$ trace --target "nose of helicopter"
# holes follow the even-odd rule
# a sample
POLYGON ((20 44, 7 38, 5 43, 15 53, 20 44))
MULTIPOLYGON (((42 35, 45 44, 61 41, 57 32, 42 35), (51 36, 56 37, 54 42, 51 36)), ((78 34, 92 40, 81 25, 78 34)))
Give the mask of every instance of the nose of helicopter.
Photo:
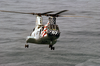
POLYGON ((59 38, 60 34, 60 32, 58 31, 52 30, 48 30, 47 34, 48 34, 49 37, 58 38, 59 38))

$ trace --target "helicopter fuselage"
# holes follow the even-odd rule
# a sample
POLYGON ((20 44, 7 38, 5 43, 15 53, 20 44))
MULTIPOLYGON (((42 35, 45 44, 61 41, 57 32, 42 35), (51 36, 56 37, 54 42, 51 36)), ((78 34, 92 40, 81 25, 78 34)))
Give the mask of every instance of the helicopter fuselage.
POLYGON ((41 16, 37 16, 36 25, 36 26, 33 30, 33 31, 30 36, 27 37, 26 42, 27 43, 32 43, 44 45, 50 45, 48 46, 52 49, 54 49, 54 47, 51 47, 57 42, 57 38, 58 39, 60 35, 60 31, 58 25, 56 25, 56 18, 54 17, 49 17, 49 20, 47 24, 45 25, 42 24, 42 17, 41 16))
POLYGON ((49 27, 49 25, 47 26, 48 25, 43 26, 43 25, 40 26, 41 25, 37 26, 31 34, 31 35, 27 37, 26 42, 29 43, 33 43, 40 44, 44 45, 42 44, 47 45, 45 44, 50 45, 54 45, 57 41, 58 37, 59 39, 60 33, 57 25, 53 25, 51 26, 49 27), (50 27, 52 27, 51 28, 50 30, 50 27), (55 28, 54 29, 54 27, 55 27, 55 28), (51 42, 52 42, 52 43, 51 44, 51 42))

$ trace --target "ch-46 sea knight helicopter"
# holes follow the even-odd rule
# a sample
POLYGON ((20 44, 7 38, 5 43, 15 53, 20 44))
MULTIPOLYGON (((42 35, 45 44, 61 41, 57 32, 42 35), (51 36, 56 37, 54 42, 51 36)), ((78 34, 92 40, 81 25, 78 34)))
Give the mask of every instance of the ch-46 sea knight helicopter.
POLYGON ((27 36, 26 41, 25 48, 28 48, 29 46, 28 42, 29 43, 32 43, 44 45, 49 45, 49 48, 51 48, 51 50, 55 50, 55 47, 52 46, 57 42, 58 37, 59 39, 60 33, 59 27, 56 23, 56 17, 61 17, 59 16, 64 17, 82 17, 80 16, 70 16, 58 15, 64 12, 69 11, 67 10, 63 10, 54 14, 49 14, 53 12, 54 11, 51 11, 43 13, 26 13, 22 12, 10 11, 0 10, 2 12, 18 13, 25 14, 29 14, 36 15, 36 25, 34 29, 33 30, 33 31, 30 36, 27 36), (47 24, 43 25, 42 20, 42 16, 48 16, 49 17, 48 20, 47 24))

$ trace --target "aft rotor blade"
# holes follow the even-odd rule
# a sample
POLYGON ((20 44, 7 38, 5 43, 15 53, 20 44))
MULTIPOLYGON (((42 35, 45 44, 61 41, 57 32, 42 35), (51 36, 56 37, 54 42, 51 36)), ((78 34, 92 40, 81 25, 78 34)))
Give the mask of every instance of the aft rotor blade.
POLYGON ((63 10, 57 13, 55 14, 60 14, 69 10, 63 10))
POLYGON ((60 14, 64 12, 69 11, 67 10, 63 10, 54 14, 45 14, 45 16, 50 16, 55 17, 59 17, 59 13, 60 14))
POLYGON ((59 15, 59 17, 83 17, 87 18, 91 18, 93 17, 85 16, 77 16, 65 15, 59 15))
POLYGON ((55 11, 49 11, 47 12, 41 13, 41 15, 44 15, 49 13, 53 13, 55 11))

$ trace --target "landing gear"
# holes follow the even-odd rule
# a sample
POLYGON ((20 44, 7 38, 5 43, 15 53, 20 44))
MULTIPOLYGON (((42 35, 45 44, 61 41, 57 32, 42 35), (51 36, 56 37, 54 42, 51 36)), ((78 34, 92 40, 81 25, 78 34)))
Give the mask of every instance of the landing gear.
POLYGON ((51 50, 56 50, 54 49, 56 48, 51 45, 49 45, 49 48, 51 48, 51 50))
POLYGON ((51 47, 51 50, 55 50, 55 47, 51 47))
POLYGON ((25 48, 28 48, 30 46, 27 44, 25 44, 25 48))
POLYGON ((51 41, 49 45, 49 48, 51 48, 51 50, 55 50, 55 47, 53 47, 53 42, 51 41))

